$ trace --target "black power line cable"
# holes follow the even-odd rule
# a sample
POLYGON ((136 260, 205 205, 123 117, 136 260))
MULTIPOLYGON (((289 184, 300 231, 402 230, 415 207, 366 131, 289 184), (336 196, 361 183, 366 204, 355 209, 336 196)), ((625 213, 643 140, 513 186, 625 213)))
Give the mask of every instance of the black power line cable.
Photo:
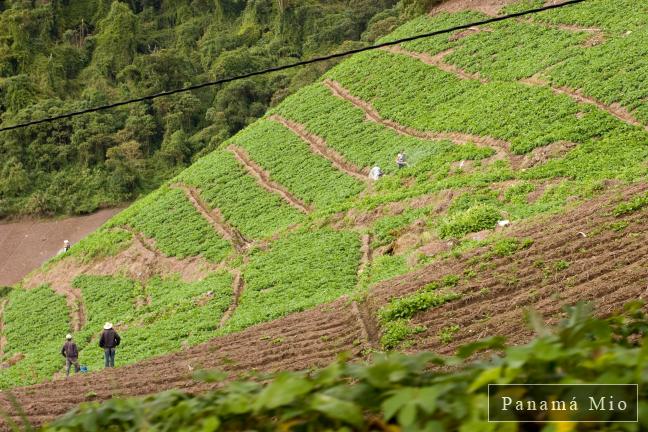
POLYGON ((210 86, 232 82, 270 73, 343 57, 363 52, 382 48, 420 39, 426 38, 468 28, 506 20, 514 18, 581 3, 588 0, 569 0, 561 3, 547 5, 539 8, 531 9, 502 16, 471 23, 460 25, 445 29, 417 35, 396 40, 319 57, 240 75, 193 85, 145 96, 63 114, 0 128, 0 132, 17 129, 39 124, 77 116, 84 114, 105 110, 125 105, 154 99, 175 94, 194 90, 210 86))

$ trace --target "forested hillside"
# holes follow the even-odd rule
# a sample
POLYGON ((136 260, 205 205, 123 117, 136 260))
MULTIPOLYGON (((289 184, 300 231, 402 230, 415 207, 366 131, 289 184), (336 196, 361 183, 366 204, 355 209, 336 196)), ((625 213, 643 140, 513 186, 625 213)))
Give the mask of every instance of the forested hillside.
MULTIPOLYGON (((136 0, 124 1, 0 0, 0 127, 215 79, 223 78, 366 43, 391 30, 399 21, 423 11, 430 0, 330 0, 136 0)), ((29 128, 0 133, 0 218, 14 214, 76 214, 134 199, 141 192, 150 191, 194 159, 216 147, 296 89, 316 79, 331 64, 322 64, 203 90, 29 128)))

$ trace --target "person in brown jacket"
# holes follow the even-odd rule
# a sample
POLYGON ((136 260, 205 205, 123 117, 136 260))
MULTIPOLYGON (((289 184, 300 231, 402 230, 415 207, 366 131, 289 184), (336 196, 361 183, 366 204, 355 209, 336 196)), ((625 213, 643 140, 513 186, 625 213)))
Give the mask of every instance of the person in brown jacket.
POLYGON ((77 345, 73 342, 71 334, 66 334, 66 341, 62 348, 61 353, 66 359, 66 376, 69 376, 71 366, 74 365, 75 369, 75 374, 79 372, 80 368, 78 357, 78 349, 77 345))
POLYGON ((112 323, 106 322, 104 326, 104 329, 101 334, 99 342, 99 346, 104 349, 105 361, 105 368, 114 367, 115 349, 120 343, 121 339, 117 332, 113 328, 112 323))

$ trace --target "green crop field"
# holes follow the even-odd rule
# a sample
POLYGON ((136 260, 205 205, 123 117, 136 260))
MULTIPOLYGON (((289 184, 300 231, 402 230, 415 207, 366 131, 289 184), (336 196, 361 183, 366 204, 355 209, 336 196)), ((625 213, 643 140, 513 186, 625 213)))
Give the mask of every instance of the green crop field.
MULTIPOLYGON (((103 321, 113 321, 125 340, 116 360, 120 365, 170 352, 338 299, 346 293, 359 302, 380 282, 416 270, 443 257, 456 257, 482 246, 490 257, 504 258, 531 245, 534 239, 514 239, 493 231, 498 221, 506 218, 514 225, 539 216, 556 215, 619 184, 644 181, 648 173, 648 86, 648 2, 592 0, 583 5, 457 33, 406 43, 400 52, 378 50, 355 55, 337 64, 317 82, 291 94, 256 121, 184 170, 158 190, 134 203, 94 234, 75 245, 69 253, 50 260, 40 273, 52 274, 81 293, 87 323, 76 335, 84 360, 93 370, 101 367, 102 357, 96 342, 103 321), (70 268, 108 262, 138 239, 140 233, 160 255, 188 263, 204 257, 213 266, 189 282, 177 275, 157 274, 136 281, 121 273, 60 276, 70 268), (354 170, 379 165, 385 174, 379 181, 366 183, 343 171, 288 128, 272 119, 281 116, 322 140, 354 170), (246 245, 234 248, 191 203, 181 186, 192 187, 209 211, 217 209, 228 227, 244 236, 246 245), (409 166, 398 170, 394 161, 400 149, 408 155, 409 166), (243 291, 234 304, 233 276, 241 274, 243 291), (360 101, 333 94, 330 79, 360 101), (230 146, 243 149, 252 163, 241 163, 230 146), (448 51, 437 66, 421 60, 448 51), (266 171, 271 182, 254 172, 254 165, 266 171), (290 196, 308 205, 300 210, 290 196)), ((0 387, 44 381, 61 369, 58 347, 70 327, 65 298, 53 292, 55 283, 28 291, 18 286, 6 296, 3 333, 7 338, 3 361, 20 352, 25 358, 0 371, 0 387), (51 325, 43 329, 44 310, 51 325)), ((448 278, 390 300, 377 313, 382 349, 397 349, 423 329, 411 323, 415 314, 459 299, 458 278, 448 278)), ((464 12, 420 17, 396 29, 386 40, 486 18, 480 12, 464 12)), ((643 194, 610 210, 618 216, 631 214, 647 205, 643 194)), ((450 341, 457 330, 450 324, 434 338, 450 341)), ((507 10, 521 10, 544 2, 522 1, 507 10)), ((612 229, 623 231, 626 222, 617 220, 612 229)), ((568 269, 568 261, 551 264, 568 269)))
POLYGON ((230 152, 217 151, 201 159, 179 176, 177 180, 199 188, 202 196, 209 205, 219 208, 228 222, 240 230, 243 234, 252 238, 258 238, 268 236, 277 231, 299 222, 303 219, 303 215, 284 201, 280 197, 261 188, 236 160, 230 152))
POLYGON ((147 196, 119 214, 108 223, 109 227, 127 226, 142 232, 145 236, 154 239, 157 247, 167 255, 182 258, 200 255, 211 261, 217 262, 224 258, 231 250, 229 243, 218 236, 208 222, 204 220, 198 212, 186 198, 183 191, 164 187, 147 196))
POLYGON ((473 145, 454 145, 447 141, 423 140, 399 134, 392 130, 366 120, 363 112, 350 103, 333 96, 330 90, 320 85, 313 85, 290 97, 274 111, 290 119, 305 125, 308 131, 324 138, 329 146, 342 154, 347 160, 360 167, 371 167, 377 164, 386 172, 391 173, 395 171, 394 157, 401 150, 406 150, 411 164, 425 163, 428 173, 449 162, 472 159, 480 159, 492 155, 493 151, 489 149, 478 148, 473 145))
POLYGON ((253 256, 244 273, 246 286, 238 307, 224 330, 228 331, 237 330, 254 324, 276 318, 336 299, 341 295, 352 291, 356 284, 356 276, 360 255, 359 237, 354 233, 321 230, 313 233, 297 233, 275 242, 267 253, 260 253, 253 256))
POLYGON ((3 316, 4 325, 3 332, 7 340, 2 361, 6 362, 16 355, 25 357, 12 366, 1 371, 0 378, 0 387, 5 388, 50 379, 53 373, 60 369, 62 364, 60 350, 65 340, 65 335, 69 330, 69 318, 65 298, 55 293, 47 285, 31 290, 15 289, 6 297, 7 301, 3 316))
POLYGON ((270 173, 272 178, 284 185, 299 198, 308 203, 320 207, 334 204, 354 196, 363 190, 364 185, 359 181, 332 166, 330 162, 323 158, 314 154, 305 142, 292 132, 280 124, 263 119, 258 121, 232 138, 231 142, 244 148, 252 158, 270 173))

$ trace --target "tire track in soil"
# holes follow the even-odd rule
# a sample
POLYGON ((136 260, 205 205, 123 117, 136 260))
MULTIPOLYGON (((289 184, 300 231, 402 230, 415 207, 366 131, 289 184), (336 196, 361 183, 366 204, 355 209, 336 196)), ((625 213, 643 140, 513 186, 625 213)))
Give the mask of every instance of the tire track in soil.
POLYGON ((241 148, 234 145, 227 146, 227 148, 236 158, 243 167, 256 179, 258 184, 269 192, 280 195, 286 202, 300 211, 307 214, 311 212, 312 208, 301 201, 294 196, 284 187, 271 180, 269 175, 265 170, 250 159, 249 155, 241 148))
POLYGON ((456 132, 440 132, 422 131, 402 125, 390 119, 383 118, 379 112, 369 103, 353 95, 339 83, 330 79, 326 79, 324 83, 335 96, 351 103, 358 108, 364 111, 367 119, 390 129, 400 134, 419 139, 428 140, 449 140, 456 144, 461 144, 472 143, 476 145, 489 147, 496 151, 496 155, 491 159, 496 159, 494 160, 518 157, 511 154, 510 149, 510 143, 505 141, 489 137, 456 132))
POLYGON ((214 208, 210 210, 209 206, 203 201, 197 189, 188 185, 180 184, 175 184, 171 187, 180 190, 184 192, 187 198, 193 206, 221 237, 225 238, 236 250, 239 254, 245 254, 247 250, 251 245, 251 241, 246 238, 235 228, 226 222, 222 214, 218 208, 214 208))
POLYGON ((324 139, 307 131, 305 126, 275 114, 267 118, 278 123, 290 130, 308 144, 312 152, 326 159, 337 169, 363 182, 368 183, 366 171, 348 162, 343 156, 333 149, 329 147, 324 139))
POLYGON ((226 322, 227 322, 238 306, 239 301, 242 294, 244 290, 245 284, 242 273, 238 270, 235 270, 230 273, 233 275, 233 280, 232 284, 233 288, 233 295, 232 302, 222 317, 219 324, 220 327, 223 327, 226 322))
MULTIPOLYGON (((557 87, 542 79, 536 74, 535 76, 515 81, 511 81, 535 87, 545 87, 560 95, 566 95, 576 102, 592 105, 610 114, 622 122, 635 126, 641 127, 648 131, 648 125, 645 125, 639 121, 626 109, 617 103, 609 105, 603 103, 592 97, 583 95, 580 91, 563 86, 557 87)), ((468 80, 475 80, 485 84, 491 81, 476 74, 471 73, 444 61, 445 57, 453 52, 453 48, 441 52, 433 56, 426 53, 421 53, 407 50, 399 45, 382 49, 398 55, 402 55, 417 59, 429 65, 437 67, 439 69, 452 74, 461 79, 468 80)))

